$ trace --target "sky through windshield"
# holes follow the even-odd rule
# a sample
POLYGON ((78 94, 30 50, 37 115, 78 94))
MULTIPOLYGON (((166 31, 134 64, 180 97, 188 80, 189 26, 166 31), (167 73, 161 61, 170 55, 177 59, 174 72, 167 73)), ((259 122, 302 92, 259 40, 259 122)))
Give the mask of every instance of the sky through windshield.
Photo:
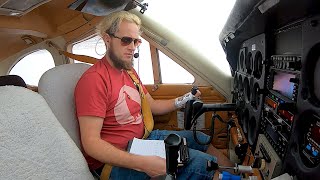
POLYGON ((160 23, 182 38, 186 40, 188 44, 203 54, 209 59, 227 75, 231 76, 230 68, 226 58, 226 56, 219 42, 219 35, 233 7, 235 0, 224 0, 220 1, 204 0, 195 1, 187 0, 144 0, 143 3, 148 3, 149 5, 148 10, 144 13, 148 16, 155 19, 160 23))

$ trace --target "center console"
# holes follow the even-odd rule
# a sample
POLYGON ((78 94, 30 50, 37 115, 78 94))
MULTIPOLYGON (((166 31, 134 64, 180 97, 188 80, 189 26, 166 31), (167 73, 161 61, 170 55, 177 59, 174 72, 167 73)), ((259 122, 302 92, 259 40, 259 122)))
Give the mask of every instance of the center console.
POLYGON ((283 159, 285 155, 287 146, 290 138, 295 114, 297 110, 296 105, 298 89, 299 85, 300 69, 298 64, 301 64, 301 57, 292 55, 271 55, 272 63, 270 68, 270 72, 267 78, 267 85, 268 93, 265 98, 263 112, 261 118, 261 130, 265 135, 279 156, 279 157, 283 159))

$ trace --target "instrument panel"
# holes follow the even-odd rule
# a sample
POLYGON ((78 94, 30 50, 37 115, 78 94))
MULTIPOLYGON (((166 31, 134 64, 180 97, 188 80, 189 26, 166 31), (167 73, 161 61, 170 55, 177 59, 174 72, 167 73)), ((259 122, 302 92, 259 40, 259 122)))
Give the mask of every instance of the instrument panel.
MULTIPOLYGON (((313 17, 293 22, 276 30, 264 33, 243 41, 239 50, 237 68, 234 74, 234 79, 233 102, 237 103, 238 109, 237 113, 242 127, 248 140, 250 147, 253 151, 258 152, 259 156, 270 157, 278 157, 266 163, 266 166, 276 168, 267 163, 278 162, 276 170, 277 174, 288 173, 298 179, 320 179, 320 101, 320 26, 310 23, 316 21, 320 23, 320 16, 313 17), (270 150, 260 153, 262 144, 270 150)), ((276 175, 274 174, 269 174, 264 177, 269 180, 276 175)))
POLYGON ((300 72, 296 69, 292 69, 288 70, 289 66, 288 60, 297 63, 301 61, 301 57, 293 56, 271 56, 272 63, 269 74, 267 78, 267 86, 268 92, 264 100, 264 107, 263 112, 261 118, 261 131, 267 138, 280 158, 284 159, 287 148, 288 143, 291 136, 291 132, 296 112, 296 105, 299 83, 300 72))

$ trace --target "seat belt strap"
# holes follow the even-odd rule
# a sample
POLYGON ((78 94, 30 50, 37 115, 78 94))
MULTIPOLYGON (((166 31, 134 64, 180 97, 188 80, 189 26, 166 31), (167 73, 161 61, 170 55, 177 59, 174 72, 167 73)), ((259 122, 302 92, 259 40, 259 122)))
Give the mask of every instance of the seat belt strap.
POLYGON ((154 125, 153 115, 152 114, 150 106, 144 93, 143 90, 142 86, 139 80, 136 76, 131 70, 127 70, 128 75, 130 76, 137 88, 139 92, 141 99, 141 107, 144 124, 145 129, 143 138, 146 139, 149 135, 153 129, 154 125))

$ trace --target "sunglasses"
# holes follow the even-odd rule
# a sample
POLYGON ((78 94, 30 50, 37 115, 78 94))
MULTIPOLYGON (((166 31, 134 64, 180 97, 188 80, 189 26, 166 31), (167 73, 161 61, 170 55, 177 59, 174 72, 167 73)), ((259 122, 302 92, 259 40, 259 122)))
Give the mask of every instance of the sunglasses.
POLYGON ((133 42, 134 42, 134 46, 137 47, 142 43, 141 39, 137 39, 129 37, 124 36, 124 37, 121 38, 113 34, 111 34, 109 35, 113 37, 121 40, 121 45, 123 46, 127 46, 131 44, 133 42))

